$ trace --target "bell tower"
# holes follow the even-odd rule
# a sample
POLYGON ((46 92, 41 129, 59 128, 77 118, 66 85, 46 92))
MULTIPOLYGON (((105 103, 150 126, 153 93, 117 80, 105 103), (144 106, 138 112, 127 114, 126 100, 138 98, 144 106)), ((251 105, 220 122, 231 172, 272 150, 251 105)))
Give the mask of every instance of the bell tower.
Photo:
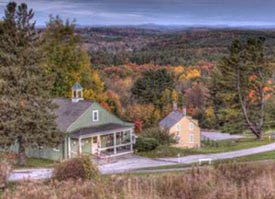
POLYGON ((83 89, 81 85, 77 82, 73 85, 72 90, 72 102, 73 102, 77 103, 78 101, 83 100, 83 89))

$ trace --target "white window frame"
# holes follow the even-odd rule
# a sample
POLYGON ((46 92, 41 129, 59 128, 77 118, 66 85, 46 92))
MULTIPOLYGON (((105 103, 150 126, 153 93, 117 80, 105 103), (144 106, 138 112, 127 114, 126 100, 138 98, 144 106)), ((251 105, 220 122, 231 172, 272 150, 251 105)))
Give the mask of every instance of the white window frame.
POLYGON ((99 121, 99 111, 98 110, 94 110, 92 113, 92 119, 94 122, 99 121), (95 112, 97 114, 97 118, 95 121, 95 112))
POLYGON ((194 143, 194 136, 195 135, 191 134, 189 136, 189 141, 190 143, 194 143))
POLYGON ((194 129, 194 123, 190 122, 189 125, 189 130, 193 131, 194 129))

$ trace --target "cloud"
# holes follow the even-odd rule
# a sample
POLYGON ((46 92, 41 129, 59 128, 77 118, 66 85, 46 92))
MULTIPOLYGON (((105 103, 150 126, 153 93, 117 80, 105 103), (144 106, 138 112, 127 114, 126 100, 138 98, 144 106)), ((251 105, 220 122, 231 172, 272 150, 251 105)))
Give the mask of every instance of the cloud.
MULTIPOLYGON (((275 6, 275 0, 269 0, 264 1, 258 0, 175 0, 17 0, 18 3, 26 2, 30 8, 33 8, 35 12, 35 17, 39 25, 44 25, 47 20, 49 15, 58 15, 64 18, 76 19, 79 24, 85 25, 102 24, 100 25, 129 24, 142 24, 147 23, 170 24, 189 24, 187 25, 198 24, 206 25, 215 24, 258 24, 275 24, 275 13, 273 9, 275 6)), ((4 14, 4 7, 10 0, 0 0, 0 14, 4 14)))

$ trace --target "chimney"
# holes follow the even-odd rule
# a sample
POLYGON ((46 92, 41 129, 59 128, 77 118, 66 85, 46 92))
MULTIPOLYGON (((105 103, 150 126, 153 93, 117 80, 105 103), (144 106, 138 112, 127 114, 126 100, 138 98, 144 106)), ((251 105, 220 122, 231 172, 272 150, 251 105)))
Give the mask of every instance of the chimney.
POLYGON ((177 111, 178 110, 177 103, 175 102, 173 102, 173 111, 177 111))
POLYGON ((186 107, 183 107, 183 116, 186 116, 187 115, 187 111, 186 107))

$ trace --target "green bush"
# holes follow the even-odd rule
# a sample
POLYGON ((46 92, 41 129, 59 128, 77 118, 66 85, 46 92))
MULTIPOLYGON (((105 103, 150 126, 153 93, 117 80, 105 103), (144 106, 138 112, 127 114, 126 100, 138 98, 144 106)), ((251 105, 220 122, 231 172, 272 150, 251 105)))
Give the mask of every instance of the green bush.
POLYGON ((142 137, 147 138, 153 138, 158 141, 159 144, 162 145, 168 145, 174 143, 175 143, 174 136, 175 135, 169 134, 169 133, 167 129, 161 129, 158 127, 152 127, 154 128, 149 128, 144 130, 141 135, 142 137))
POLYGON ((139 152, 145 152, 153 150, 159 146, 159 142, 156 139, 152 138, 143 137, 138 137, 140 138, 137 138, 135 146, 134 144, 134 149, 138 151, 139 152))
POLYGON ((93 179, 97 178, 99 176, 99 172, 96 166, 92 164, 92 162, 89 156, 83 156, 79 157, 67 160, 59 164, 54 170, 53 175, 54 179, 60 181, 72 179, 72 180, 83 179, 81 180, 93 179))

